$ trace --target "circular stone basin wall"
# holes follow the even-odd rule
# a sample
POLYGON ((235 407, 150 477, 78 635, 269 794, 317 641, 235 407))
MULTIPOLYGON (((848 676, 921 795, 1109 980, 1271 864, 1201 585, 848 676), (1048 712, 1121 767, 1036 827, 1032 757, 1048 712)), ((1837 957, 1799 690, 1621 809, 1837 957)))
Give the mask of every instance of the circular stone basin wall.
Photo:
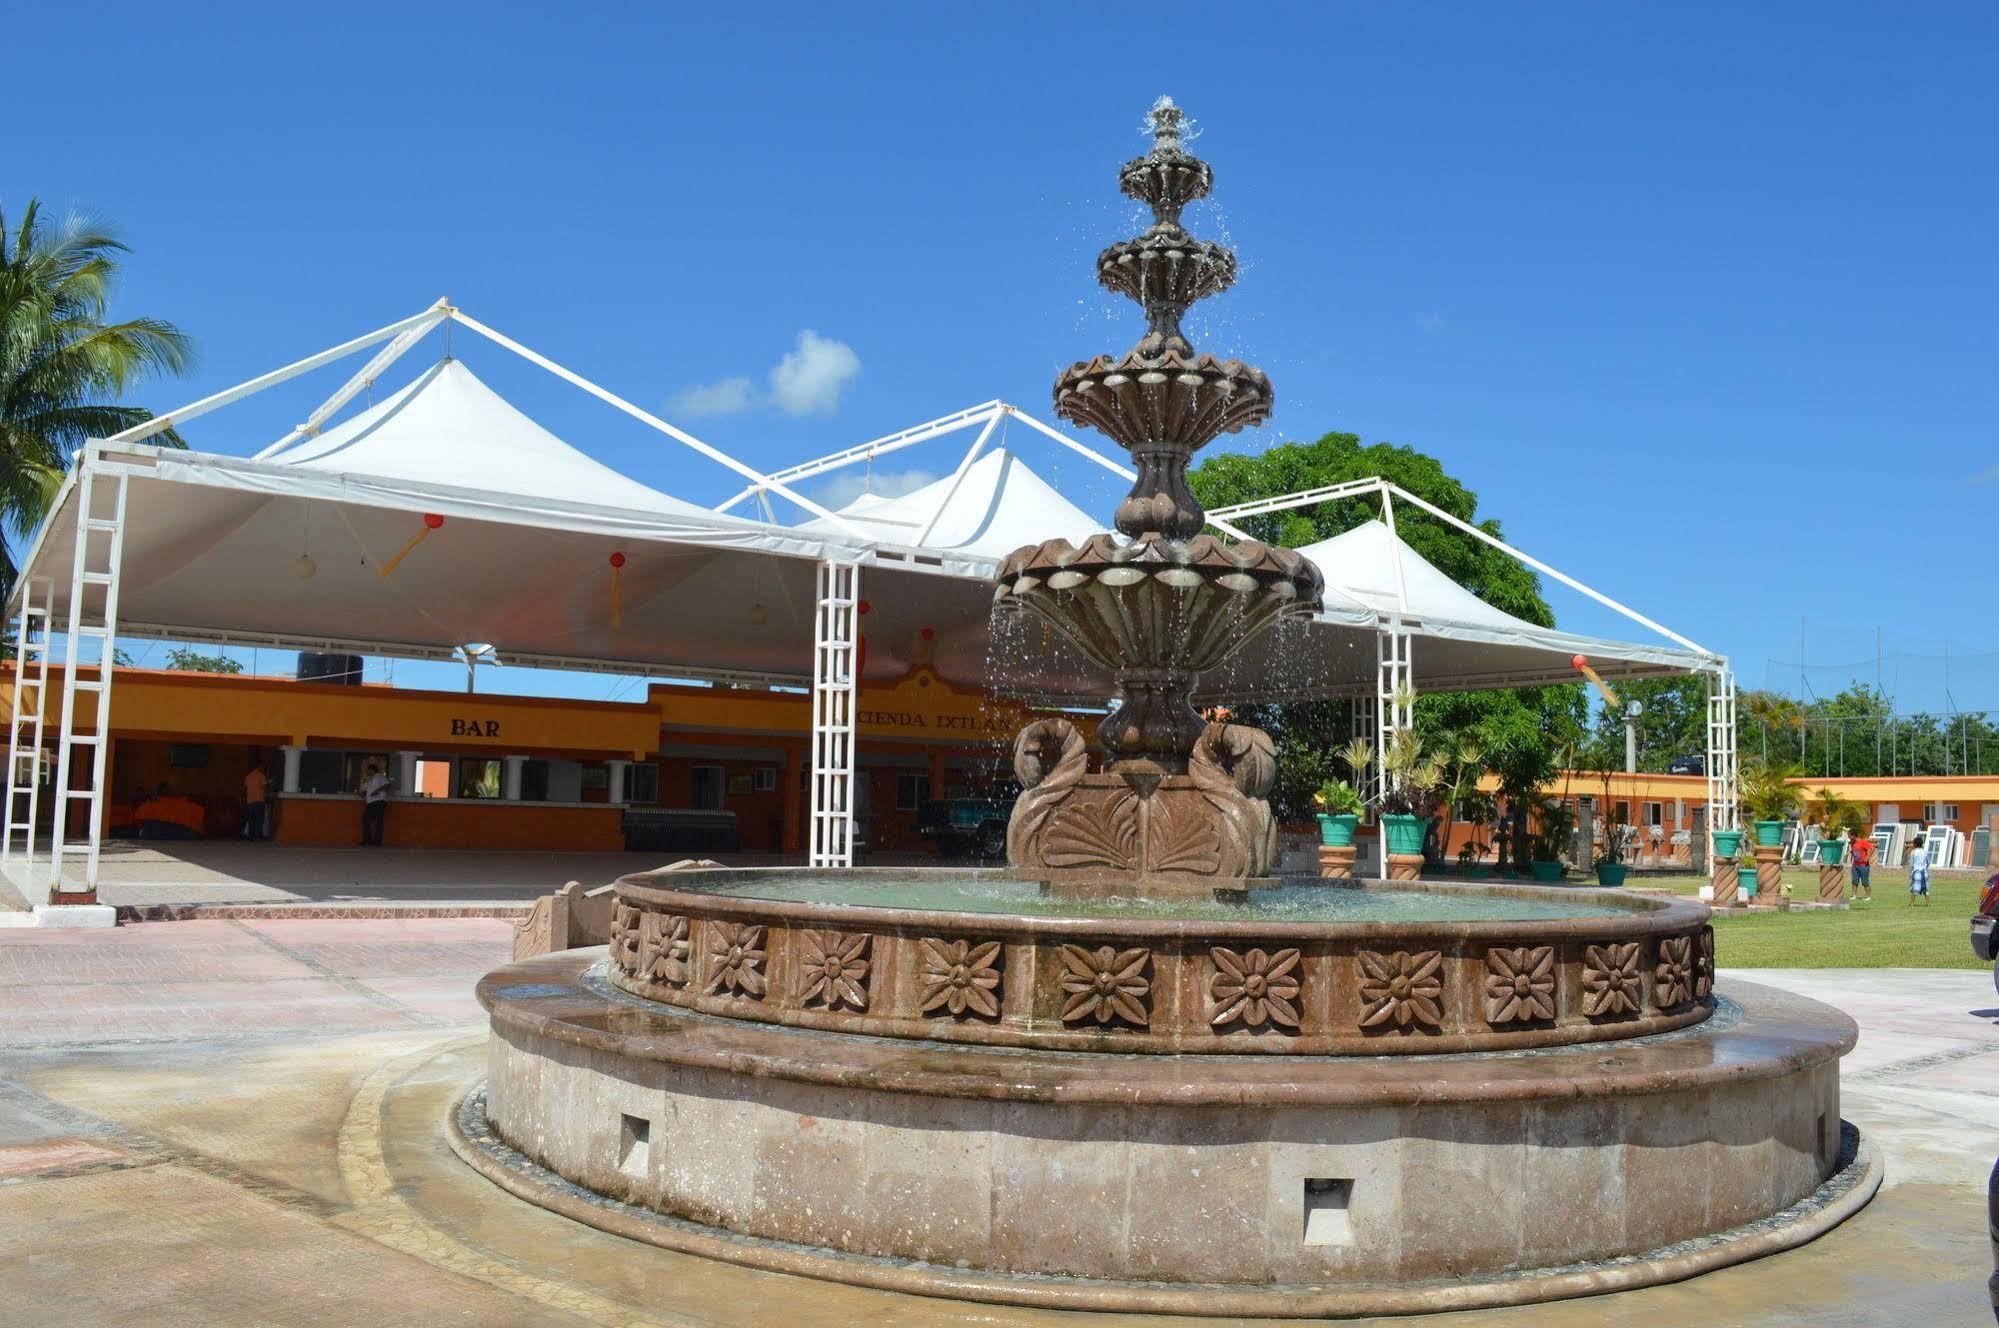
POLYGON ((610 939, 612 984, 642 999, 732 1019, 893 1038, 1106 1052, 1299 1054, 1460 1052, 1551 1046, 1665 1033, 1709 1017, 1714 943, 1705 905, 1591 890, 1405 883, 1389 890, 1307 887, 1248 897, 1244 905, 1117 906, 1079 899, 1009 910, 1004 886, 1032 888, 995 871, 848 872, 842 897, 946 895, 991 911, 818 902, 782 894, 826 894, 829 886, 780 869, 650 873, 620 880, 610 939), (1052 907, 1092 911, 1096 916, 1058 916, 1052 907))

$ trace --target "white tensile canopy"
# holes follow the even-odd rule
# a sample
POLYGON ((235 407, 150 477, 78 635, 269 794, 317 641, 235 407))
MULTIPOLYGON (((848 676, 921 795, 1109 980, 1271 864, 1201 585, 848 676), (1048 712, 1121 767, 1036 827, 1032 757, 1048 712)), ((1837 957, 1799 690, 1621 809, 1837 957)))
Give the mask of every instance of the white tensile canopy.
MULTIPOLYGON (((506 660, 530 665, 812 686, 814 697, 813 862, 849 862, 852 701, 862 631, 869 676, 899 676, 924 654, 946 678, 986 686, 996 561, 1020 545, 1058 536, 1077 541, 1101 527, 1006 449, 982 450, 1001 420, 1014 418, 1125 477, 1125 468, 1002 402, 993 402, 815 461, 764 475, 440 302, 427 311, 86 448, 24 561, 11 603, 24 669, 48 658, 47 637, 66 633, 72 663, 108 662, 116 636, 442 658, 468 643, 491 643, 506 660), (621 475, 533 422, 454 358, 436 362, 382 402, 336 423, 340 409, 432 328, 452 319, 743 476, 751 486, 722 506, 776 493, 811 516, 795 527, 705 509, 621 475), (302 426, 252 458, 151 447, 143 438, 356 351, 389 342, 302 426), (953 475, 899 498, 868 498, 831 512, 790 484, 974 425, 983 428, 953 475)), ((1203 681, 1217 698, 1348 696, 1377 707, 1391 675, 1428 691, 1574 681, 1570 656, 1584 653, 1608 677, 1723 670, 1726 663, 1675 636, 1680 648, 1602 641, 1545 630, 1498 613, 1427 564, 1385 526, 1369 525, 1308 549, 1328 575, 1325 611, 1254 644, 1221 675, 1203 681)), ((1104 697, 1110 682, 1043 630, 1009 654, 1007 684, 1033 696, 1104 697)), ((72 695, 64 695, 58 785, 93 803, 105 781, 99 745, 82 782, 70 780, 72 695)), ((15 716, 15 749, 40 748, 43 712, 15 716)), ((1504 545, 1507 551, 1660 632, 1666 630, 1504 545)), ((11 766, 7 848, 21 827, 11 766)), ((1302 494, 1248 507, 1262 512, 1317 499, 1302 494)), ((1429 506, 1378 480, 1383 497, 1429 506)), ((1225 508, 1213 524, 1238 535, 1225 508)), ((96 880, 93 836, 86 879, 96 880)))
MULTIPOLYGON (((1102 522, 1078 509, 1011 452, 999 447, 977 458, 968 469, 897 497, 866 494, 837 511, 849 524, 885 542, 998 560, 1022 546, 1060 536, 1077 544, 1102 528, 1102 522)), ((833 524, 823 518, 804 522, 803 529, 831 531, 833 524)))

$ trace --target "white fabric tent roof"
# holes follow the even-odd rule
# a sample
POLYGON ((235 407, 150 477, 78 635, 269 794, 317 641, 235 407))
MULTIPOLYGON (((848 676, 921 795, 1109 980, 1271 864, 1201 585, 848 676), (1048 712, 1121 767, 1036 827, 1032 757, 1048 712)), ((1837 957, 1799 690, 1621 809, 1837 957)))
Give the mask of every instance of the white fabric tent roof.
MULTIPOLYGON (((840 509, 840 514, 860 529, 888 544, 915 545, 926 530, 930 531, 924 547, 998 560, 1022 546, 1061 536, 1077 544, 1103 527, 1099 521, 1078 509, 1011 452, 998 447, 979 456, 962 475, 947 476, 904 495, 892 497, 866 494, 840 509)), ((803 530, 830 530, 832 524, 818 518, 803 524, 803 530)))
MULTIPOLYGON (((1003 448, 911 495, 857 500, 841 513, 859 532, 838 531, 824 518, 793 528, 713 513, 621 475, 543 429, 454 360, 443 360, 379 404, 263 460, 121 443, 92 445, 93 472, 129 476, 120 606, 120 635, 440 658, 466 642, 492 642, 512 662, 661 675, 810 680, 816 561, 830 558, 861 563, 869 678, 896 677, 922 654, 922 628, 934 630, 933 662, 946 677, 971 686, 989 682, 991 579, 998 558, 1022 545, 1057 536, 1077 541, 1102 527, 1003 448), (389 578, 379 572, 420 528, 426 512, 446 520, 389 578), (611 626, 609 557, 623 552, 621 626, 611 626), (943 512, 924 547, 913 546, 942 502, 943 512)), ((1398 620, 1416 633, 1415 684, 1428 691, 1575 681, 1571 655, 1585 653, 1606 677, 1665 675, 1712 667, 1713 658, 1686 650, 1578 637, 1533 626, 1490 608, 1375 523, 1305 549, 1327 572, 1326 608, 1311 622, 1264 636, 1203 685, 1218 698, 1372 695, 1376 630, 1398 620), (1399 558, 1407 604, 1395 590, 1399 558)), ((1106 696, 1110 681, 1038 628, 1008 658, 1009 684, 1027 692, 1106 696)), ((23 563, 24 578, 53 585, 54 624, 66 622, 79 506, 73 477, 23 563)), ((98 517, 109 516, 109 485, 98 485, 98 517)))
POLYGON ((273 459, 276 463, 326 473, 392 478, 424 485, 463 485, 472 476, 488 477, 502 488, 554 501, 689 515, 703 514, 705 510, 650 488, 586 456, 536 423, 488 387, 461 360, 448 358, 434 364, 388 398, 312 438, 300 442, 273 459))

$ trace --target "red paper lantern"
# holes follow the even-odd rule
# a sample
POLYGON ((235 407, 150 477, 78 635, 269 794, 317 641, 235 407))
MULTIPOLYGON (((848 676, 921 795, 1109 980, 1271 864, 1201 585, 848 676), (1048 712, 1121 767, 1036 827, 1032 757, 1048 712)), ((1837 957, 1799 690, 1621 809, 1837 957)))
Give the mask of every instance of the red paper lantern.
POLYGON ((445 522, 445 518, 441 514, 427 513, 423 515, 423 522, 428 529, 433 530, 441 528, 445 522))
POLYGON ((626 562, 626 557, 624 553, 620 552, 614 552, 609 555, 609 563, 612 568, 622 568, 626 562))

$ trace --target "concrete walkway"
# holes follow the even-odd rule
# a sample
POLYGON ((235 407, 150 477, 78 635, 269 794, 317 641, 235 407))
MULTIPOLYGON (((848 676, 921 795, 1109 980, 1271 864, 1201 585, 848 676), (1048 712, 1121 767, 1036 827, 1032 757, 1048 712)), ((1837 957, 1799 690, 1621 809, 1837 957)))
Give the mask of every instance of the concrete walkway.
MULTIPOLYGON (((692 854, 600 852, 479 851, 302 847, 224 840, 173 842, 111 841, 102 849, 99 896, 108 905, 141 908, 169 905, 297 904, 376 905, 525 904, 573 879, 593 887, 627 874, 649 870, 692 854)), ((24 901, 46 898, 46 855, 33 862, 15 861, 0 870, 0 907, 24 907, 24 901)), ((797 860, 767 855, 723 855, 730 865, 796 865, 797 860)))
MULTIPOLYGON (((441 1142, 440 1115, 455 1093, 482 1072, 483 1034, 470 983, 507 956, 509 924, 489 919, 336 920, 265 919, 144 924, 105 932, 0 932, 0 1321, 13 1325, 820 1325, 1107 1325, 1131 1320, 1007 1310, 868 1292, 714 1264, 628 1243, 522 1205, 468 1171, 441 1142)), ((1877 971, 1743 974, 1835 1002, 1855 1015, 1864 1035, 1848 1066, 1845 1110, 1886 1152, 1888 1185, 1861 1215, 1812 1246, 1677 1285, 1582 1301, 1421 1321, 1455 1328, 1788 1325, 1990 1325, 1983 1184, 1999 1143, 1999 1004, 1985 972, 1877 971)))

